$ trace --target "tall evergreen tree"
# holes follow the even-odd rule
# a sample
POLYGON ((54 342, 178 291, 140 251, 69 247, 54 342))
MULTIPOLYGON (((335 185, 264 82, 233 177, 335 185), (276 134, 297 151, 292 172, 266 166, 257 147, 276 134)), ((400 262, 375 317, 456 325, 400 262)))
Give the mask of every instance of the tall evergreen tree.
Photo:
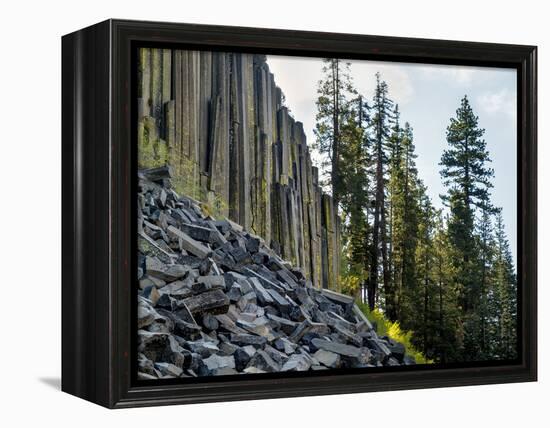
POLYGON ((388 316, 393 320, 397 320, 398 284, 398 277, 400 273, 397 267, 400 263, 400 254, 397 241, 397 236, 401 220, 399 206, 403 173, 402 156, 402 143, 403 131, 400 125, 400 114, 398 104, 395 103, 392 120, 393 124, 388 142, 387 195, 388 219, 388 233, 387 237, 388 241, 388 267, 390 279, 389 280, 390 284, 386 289, 384 297, 388 316), (394 238, 394 231, 396 235, 394 238))
POLYGON ((392 137, 392 154, 390 165, 389 187, 391 234, 390 238, 392 283, 393 310, 392 319, 405 322, 406 315, 400 311, 407 291, 416 288, 415 253, 418 240, 419 204, 422 196, 423 188, 420 184, 415 163, 416 156, 414 147, 412 129, 407 121, 403 129, 399 128, 399 134, 394 126, 392 137))
POLYGON ((515 359, 517 356, 517 281, 511 252, 504 228, 504 224, 501 212, 499 210, 496 216, 496 253, 494 269, 495 287, 495 321, 496 323, 494 345, 494 354, 498 357, 504 359, 515 359))
POLYGON ((428 354, 430 344, 433 340, 434 322, 433 307, 435 303, 434 295, 436 290, 433 273, 435 265, 435 250, 432 244, 435 227, 435 212, 431 202, 425 192, 424 186, 422 185, 420 201, 420 217, 418 235, 418 243, 415 256, 417 289, 408 289, 405 291, 408 296, 411 303, 410 307, 409 322, 413 324, 413 330, 419 335, 416 339, 424 354, 428 354))
POLYGON ((435 229, 433 243, 435 256, 433 277, 436 285, 437 315, 437 325, 434 339, 431 348, 430 356, 440 362, 454 361, 458 342, 462 340, 462 334, 460 321, 460 316, 457 305, 457 295, 455 285, 452 279, 454 276, 452 270, 452 264, 450 260, 450 245, 443 215, 441 210, 436 214, 435 223, 435 229))
POLYGON ((356 101, 355 108, 351 108, 345 122, 341 128, 340 167, 341 165, 340 181, 342 188, 340 199, 341 214, 343 221, 343 237, 346 249, 347 273, 357 278, 358 284, 362 287, 362 283, 367 278, 368 240, 370 231, 366 214, 366 208, 368 204, 369 186, 369 180, 367 167, 368 159, 366 129, 365 124, 369 122, 368 105, 359 97, 356 101))
MULTIPOLYGON (((460 108, 456 112, 456 117, 451 119, 447 132, 448 148, 444 151, 440 164, 442 168, 440 172, 448 194, 441 196, 450 209, 450 217, 448 227, 449 239, 452 246, 455 277, 454 280, 457 285, 459 294, 458 303, 464 315, 465 341, 471 340, 478 332, 477 310, 479 303, 479 286, 477 264, 479 249, 474 238, 474 232, 476 209, 486 209, 494 171, 486 165, 490 160, 483 137, 485 130, 478 127, 478 118, 474 113, 466 96, 462 99, 460 108)), ((463 359, 476 359, 479 352, 476 343, 464 342, 463 359)))
POLYGON ((323 72, 324 78, 318 82, 318 91, 316 125, 314 132, 316 136, 317 148, 321 154, 325 155, 327 159, 322 166, 324 170, 329 169, 328 185, 330 185, 334 202, 338 207, 340 196, 341 187, 340 180, 341 127, 349 115, 350 100, 357 93, 353 86, 350 71, 350 63, 339 59, 329 58, 324 60, 323 72))
POLYGON ((325 78, 320 82, 316 134, 319 151, 326 157, 325 169, 342 222, 343 259, 342 270, 347 275, 346 292, 356 294, 366 289, 368 293, 361 295, 371 309, 382 309, 386 318, 413 332, 412 343, 427 356, 439 362, 473 361, 498 358, 507 359, 517 357, 517 279, 500 211, 494 208, 490 193, 494 172, 489 166, 490 159, 478 120, 465 96, 447 128, 447 147, 441 158, 441 176, 447 192, 441 197, 447 209, 435 210, 418 175, 412 128, 407 121, 402 127, 399 109, 389 98, 387 85, 377 72, 375 93, 369 106, 354 89, 349 76, 349 65, 338 60, 325 60, 325 78))
MULTIPOLYGON (((390 274, 388 260, 387 224, 386 205, 385 195, 386 191, 386 180, 385 173, 388 161, 387 148, 390 135, 390 123, 392 115, 393 103, 388 96, 388 86, 381 78, 380 73, 376 73, 376 87, 371 108, 372 112, 372 117, 370 125, 373 143, 373 155, 375 164, 374 181, 374 187, 375 197, 374 204, 372 241, 370 255, 370 267, 368 289, 368 303, 370 308, 374 309, 377 299, 380 258, 382 262, 382 279, 385 295, 391 294, 390 288, 390 274)), ((391 306, 387 308, 392 312, 391 302, 386 302, 391 306)))
POLYGON ((494 210, 489 207, 488 203, 483 205, 480 219, 478 220, 477 231, 477 237, 479 253, 478 284, 479 282, 479 298, 478 307, 476 313, 479 326, 478 334, 473 336, 477 343, 480 358, 486 358, 489 353, 489 338, 490 332, 488 326, 490 315, 489 300, 489 296, 491 285, 491 271, 494 260, 494 241, 491 216, 494 210))
POLYGON ((402 244, 401 279, 400 289, 408 289, 414 287, 416 274, 415 269, 415 255, 419 225, 420 203, 425 192, 424 187, 419 183, 418 174, 415 161, 416 156, 413 141, 412 129, 407 121, 403 133, 403 182, 402 186, 403 202, 403 215, 404 235, 402 239, 402 244))

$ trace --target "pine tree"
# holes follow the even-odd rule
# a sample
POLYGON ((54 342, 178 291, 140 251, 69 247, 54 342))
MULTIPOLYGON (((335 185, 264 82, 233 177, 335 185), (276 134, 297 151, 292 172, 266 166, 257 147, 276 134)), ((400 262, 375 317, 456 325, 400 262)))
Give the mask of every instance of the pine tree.
POLYGON ((461 339, 461 325, 459 321, 460 317, 457 305, 457 295, 455 285, 453 281, 452 266, 450 260, 451 248, 442 211, 436 212, 433 244, 435 257, 433 275, 436 286, 436 297, 437 305, 436 314, 437 324, 430 354, 436 360, 444 363, 455 359, 455 351, 458 347, 457 344, 461 339))
POLYGON ((411 313, 409 318, 414 330, 418 336, 416 340, 422 349, 424 354, 428 354, 433 335, 434 328, 433 323, 434 319, 432 306, 434 305, 435 284, 433 279, 433 272, 435 265, 435 255, 434 248, 432 244, 435 225, 435 212, 431 202, 425 192, 425 188, 422 187, 420 201, 420 217, 418 235, 418 243, 415 256, 417 289, 408 289, 405 291, 412 303, 411 308, 415 313, 411 313))
POLYGON ((496 231, 495 235, 496 245, 496 250, 494 270, 494 286, 495 304, 492 306, 496 309, 495 314, 495 325, 494 353, 497 358, 506 359, 515 359, 517 356, 517 278, 515 272, 512 256, 504 228, 504 223, 500 209, 496 216, 496 231))
POLYGON ((403 135, 404 157, 403 208, 403 215, 405 230, 403 242, 403 253, 401 271, 401 288, 405 289, 414 287, 414 281, 416 276, 414 259, 417 243, 417 237, 419 225, 419 204, 425 192, 419 182, 415 161, 416 156, 413 141, 412 127, 406 122, 403 135))
MULTIPOLYGON (((387 148, 390 131, 390 123, 393 103, 388 97, 388 88, 386 82, 382 81, 380 73, 376 73, 377 82, 372 107, 371 105, 372 117, 370 125, 373 143, 373 155, 375 164, 374 181, 375 200, 374 204, 372 241, 370 255, 370 267, 368 287, 368 303, 371 310, 375 307, 378 291, 379 261, 382 260, 382 276, 385 295, 391 294, 390 288, 390 276, 387 253, 388 249, 386 222, 386 203, 385 199, 386 185, 385 173, 388 161, 387 148)), ((391 302, 386 302, 389 306, 386 311, 392 312, 391 302)))
POLYGON ((441 197, 447 210, 435 210, 418 173, 412 127, 406 122, 402 127, 399 109, 389 98, 387 85, 378 72, 374 97, 370 106, 353 89, 346 64, 338 60, 325 60, 325 80, 320 81, 316 133, 319 151, 327 157, 325 167, 342 223, 342 270, 346 276, 346 292, 356 295, 365 290, 368 307, 382 309, 386 318, 413 332, 412 342, 426 356, 440 362, 475 361, 498 358, 507 359, 517 357, 517 280, 501 214, 492 204, 490 192, 494 173, 488 166, 490 159, 478 120, 465 96, 447 128, 447 148, 441 157, 441 175, 447 192, 441 197))
POLYGON ((345 258, 348 265, 345 267, 348 274, 355 277, 361 287, 367 276, 368 240, 370 229, 367 221, 366 208, 368 204, 369 180, 367 168, 368 160, 368 154, 365 145, 367 141, 365 125, 369 120, 368 107, 362 100, 361 96, 355 101, 356 108, 348 109, 349 113, 341 129, 340 167, 341 165, 340 181, 342 188, 340 195, 341 214, 343 221, 343 239, 345 243, 345 258))
POLYGON ((399 202, 401 202, 400 196, 402 192, 403 179, 402 144, 403 131, 400 125, 400 114, 398 104, 395 103, 392 120, 393 124, 388 143, 388 149, 389 155, 387 172, 388 178, 387 195, 388 217, 388 266, 390 279, 390 283, 385 292, 386 311, 389 318, 396 321, 398 317, 398 301, 399 297, 398 292, 401 271, 397 267, 401 265, 401 255, 399 246, 400 240, 398 239, 402 217, 399 202))
POLYGON ((478 272, 479 248, 474 238, 476 209, 486 208, 494 172, 486 165, 490 160, 483 137, 485 130, 478 127, 478 119, 474 114, 466 95, 462 100, 459 108, 447 129, 448 148, 444 151, 440 164, 442 168, 440 172, 444 183, 448 190, 446 195, 441 196, 450 209, 450 217, 448 225, 449 240, 452 246, 452 257, 455 276, 454 280, 458 289, 458 303, 463 315, 464 332, 465 341, 463 347, 462 358, 470 360, 478 357, 479 351, 475 339, 478 333, 479 322, 477 312, 480 294, 478 272))
POLYGON ((477 237, 479 252, 479 266, 478 271, 479 293, 479 302, 477 310, 477 314, 479 325, 479 330, 478 334, 474 336, 479 350, 479 357, 482 359, 487 358, 489 354, 490 331, 488 326, 490 319, 489 298, 491 282, 491 272, 494 261, 494 241, 491 216, 494 211, 487 202, 483 207, 481 217, 478 222, 477 229, 477 237))
POLYGON ((325 77, 318 82, 318 90, 316 125, 314 132, 316 136, 317 148, 321 154, 325 155, 329 159, 322 164, 323 170, 331 169, 327 183, 331 186, 332 195, 336 206, 338 207, 341 189, 340 178, 341 127, 349 115, 350 100, 356 93, 352 83, 350 72, 350 63, 342 59, 324 59, 323 73, 325 77))
POLYGON ((394 319, 406 323, 406 316, 400 312, 406 290, 410 290, 416 288, 415 253, 418 240, 419 203, 423 189, 419 181, 415 161, 416 155, 414 149, 412 129, 407 121, 403 129, 399 127, 397 120, 391 139, 392 154, 390 162, 389 192, 390 208, 390 256, 390 265, 392 274, 391 297, 393 297, 394 319))

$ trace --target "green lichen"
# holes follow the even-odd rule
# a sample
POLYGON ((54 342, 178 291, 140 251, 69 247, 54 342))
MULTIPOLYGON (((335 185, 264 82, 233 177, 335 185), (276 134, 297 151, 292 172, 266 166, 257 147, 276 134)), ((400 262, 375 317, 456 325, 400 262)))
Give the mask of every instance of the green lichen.
POLYGON ((159 138, 158 139, 154 118, 145 115, 138 123, 138 165, 140 169, 152 168, 166 165, 169 161, 169 150, 165 141, 159 138))

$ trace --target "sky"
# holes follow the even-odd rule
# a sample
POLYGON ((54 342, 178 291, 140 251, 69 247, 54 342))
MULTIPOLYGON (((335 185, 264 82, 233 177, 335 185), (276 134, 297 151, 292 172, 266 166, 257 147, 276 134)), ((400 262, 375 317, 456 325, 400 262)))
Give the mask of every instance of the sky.
MULTIPOLYGON (((474 112, 479 118, 479 127, 486 129, 485 138, 495 174, 491 191, 493 204, 502 209, 507 234, 515 262, 517 255, 517 211, 516 150, 517 146, 516 95, 516 70, 499 68, 398 63, 350 60, 352 79, 357 90, 368 99, 373 99, 375 84, 375 74, 378 70, 389 86, 389 97, 398 104, 401 114, 401 123, 409 122, 413 130, 419 174, 427 187, 434 206, 441 209, 442 205, 439 195, 445 193, 440 174, 440 158, 447 145, 446 138, 446 129, 464 95, 468 96, 474 112)), ((286 98, 286 103, 295 119, 303 123, 308 142, 315 142, 313 130, 315 123, 317 91, 317 83, 322 77, 322 60, 318 58, 307 58, 283 56, 267 56, 267 62, 286 98)), ((319 158, 314 154, 314 160, 319 158)))

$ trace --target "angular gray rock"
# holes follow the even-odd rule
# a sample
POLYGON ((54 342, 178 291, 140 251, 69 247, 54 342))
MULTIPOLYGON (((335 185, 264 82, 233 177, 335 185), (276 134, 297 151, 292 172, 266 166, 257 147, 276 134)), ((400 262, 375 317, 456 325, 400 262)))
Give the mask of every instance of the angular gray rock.
POLYGON ((251 345, 258 348, 263 347, 267 343, 267 339, 263 336, 259 336, 251 334, 231 334, 231 342, 241 346, 251 345))
POLYGON ((175 281, 185 276, 189 270, 189 268, 185 266, 177 264, 171 265, 167 265, 163 263, 157 258, 147 256, 145 264, 145 273, 149 276, 161 279, 165 281, 170 282, 175 281))
POLYGON ((257 277, 250 277, 249 280, 253 287, 256 295, 258 299, 262 305, 269 305, 274 302, 273 298, 269 292, 265 289, 257 277))
POLYGON ((229 306, 229 299, 222 290, 214 290, 184 299, 183 301, 188 309, 192 314, 208 312, 211 313, 226 313, 229 306))
POLYGON ((243 371, 246 367, 250 361, 250 359, 255 355, 256 349, 250 345, 246 345, 248 346, 241 347, 236 350, 233 355, 235 360, 236 368, 239 372, 243 371))
POLYGON ((322 339, 316 338, 312 340, 312 343, 316 348, 342 355, 355 358, 359 357, 361 353, 361 349, 355 346, 346 345, 341 343, 332 342, 322 339))
POLYGON ((202 324, 204 328, 208 331, 214 331, 218 329, 219 327, 219 323, 217 319, 213 315, 209 313, 205 313, 202 317, 202 324))
POLYGON ((309 370, 311 366, 313 361, 312 361, 311 357, 307 356, 304 354, 294 354, 290 356, 290 357, 281 368, 281 371, 305 371, 309 370))
POLYGON ((340 365, 340 356, 339 354, 322 349, 319 350, 313 354, 313 358, 323 365, 330 368, 338 368, 340 365))
POLYGON ((171 225, 169 225, 167 233, 171 236, 175 237, 178 241, 181 248, 186 251, 198 257, 202 258, 206 258, 210 256, 211 250, 204 245, 197 241, 192 238, 181 230, 171 225))
POLYGON ((353 302, 353 298, 326 290, 314 289, 303 271, 284 260, 261 239, 229 220, 215 220, 201 212, 198 202, 184 196, 179 196, 169 187, 167 167, 140 172, 138 247, 138 303, 137 314, 138 336, 138 378, 155 379, 315 370, 416 364, 402 345, 386 337, 379 337, 368 319, 353 302))
POLYGON ((142 330, 138 330, 138 352, 142 353, 145 357, 154 362, 164 361, 167 352, 167 348, 169 345, 169 341, 170 335, 167 333, 154 333, 142 330))
POLYGON ((162 374, 162 376, 170 378, 176 377, 180 377, 183 373, 183 369, 180 368, 170 363, 163 363, 161 362, 154 365, 157 370, 162 374))
POLYGON ((292 342, 286 338, 284 337, 280 337, 282 338, 277 339, 274 343, 275 348, 282 352, 283 352, 288 355, 292 354, 297 349, 297 345, 292 342))
POLYGON ((235 369, 235 360, 233 356, 229 356, 211 355, 211 356, 203 360, 204 364, 206 365, 209 370, 214 371, 226 368, 235 369))
POLYGON ((145 300, 140 299, 138 303, 137 315, 138 317, 138 329, 151 325, 155 320, 159 316, 155 310, 144 301, 145 300))
POLYGON ((265 351, 260 349, 261 350, 257 350, 253 357, 250 360, 246 368, 252 367, 256 369, 261 370, 264 372, 278 372, 281 368, 265 351))

